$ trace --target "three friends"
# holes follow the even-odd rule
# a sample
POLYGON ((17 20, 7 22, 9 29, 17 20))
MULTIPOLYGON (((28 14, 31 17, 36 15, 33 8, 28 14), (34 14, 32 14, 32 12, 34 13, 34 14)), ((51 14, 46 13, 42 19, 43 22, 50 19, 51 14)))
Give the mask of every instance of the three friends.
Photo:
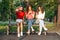
MULTIPOLYGON (((36 12, 33 11, 35 10, 33 10, 31 5, 29 5, 26 10, 26 11, 25 13, 22 6, 21 6, 16 9, 16 14, 17 20, 16 18, 17 28, 17 35, 18 37, 23 36, 23 25, 24 17, 25 15, 28 23, 28 29, 27 34, 30 34, 30 30, 31 28, 33 33, 34 30, 32 26, 33 24, 34 15, 35 17, 36 16, 36 20, 38 20, 39 24, 39 30, 38 35, 41 35, 42 31, 42 29, 43 27, 45 31, 49 30, 45 27, 44 21, 45 15, 45 9, 44 11, 43 7, 39 6, 38 7, 36 12), (35 14, 36 14, 36 15, 35 15, 35 14)), ((46 34, 45 33, 45 35, 46 35, 46 34)))

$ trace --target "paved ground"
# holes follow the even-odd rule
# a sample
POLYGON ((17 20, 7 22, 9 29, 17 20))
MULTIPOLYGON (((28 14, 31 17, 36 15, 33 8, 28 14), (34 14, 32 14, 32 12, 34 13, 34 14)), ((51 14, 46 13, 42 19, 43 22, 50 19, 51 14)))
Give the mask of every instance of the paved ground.
POLYGON ((0 34, 0 40, 60 40, 60 36, 58 34, 54 33, 48 33, 46 36, 43 34, 39 36, 37 34, 25 35, 22 37, 19 38, 15 35, 17 34, 11 34, 7 36, 6 34, 2 35, 4 34, 0 34))

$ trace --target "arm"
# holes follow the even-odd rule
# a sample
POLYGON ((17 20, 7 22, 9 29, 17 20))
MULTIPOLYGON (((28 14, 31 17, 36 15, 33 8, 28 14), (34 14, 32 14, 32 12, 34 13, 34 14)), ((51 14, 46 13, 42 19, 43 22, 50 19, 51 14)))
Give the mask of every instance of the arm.
POLYGON ((16 9, 15 12, 16 14, 18 11, 18 9, 16 9))
POLYGON ((18 10, 19 9, 14 10, 17 12, 18 10))
POLYGON ((42 19, 46 18, 45 17, 45 10, 42 16, 42 19))
POLYGON ((36 13, 36 20, 37 18, 37 11, 36 13))

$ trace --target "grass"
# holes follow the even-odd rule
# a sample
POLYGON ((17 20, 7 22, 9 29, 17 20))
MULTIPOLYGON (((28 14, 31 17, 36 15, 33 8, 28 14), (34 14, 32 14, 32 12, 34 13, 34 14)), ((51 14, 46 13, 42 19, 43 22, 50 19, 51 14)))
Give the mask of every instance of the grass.
POLYGON ((6 32, 6 26, 0 26, 0 32, 6 32))
MULTIPOLYGON (((7 29, 6 24, 2 25, 4 24, 0 24, 0 32, 6 32, 6 27, 7 29)), ((51 31, 54 30, 54 24, 46 24, 46 26, 50 32, 51 31)), ((17 28, 16 26, 11 26, 10 29, 11 29, 10 32, 16 32, 17 28)), ((28 27, 26 25, 23 30, 25 33, 27 31, 28 27)), ((38 26, 33 26, 33 28, 36 30, 34 31, 38 31, 38 26)))
POLYGON ((54 30, 55 27, 54 24, 47 24, 46 26, 50 32, 51 31, 54 30))

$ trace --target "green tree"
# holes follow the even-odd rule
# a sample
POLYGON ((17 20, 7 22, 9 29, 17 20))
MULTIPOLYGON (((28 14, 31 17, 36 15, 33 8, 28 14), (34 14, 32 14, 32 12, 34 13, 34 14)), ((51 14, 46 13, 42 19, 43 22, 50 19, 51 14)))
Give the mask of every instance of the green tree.
POLYGON ((52 18, 53 19, 55 14, 55 10, 57 10, 57 4, 58 4, 57 0, 30 0, 30 2, 32 5, 34 10, 36 10, 36 9, 38 5, 43 6, 46 12, 46 18, 52 18))
MULTIPOLYGON (((20 5, 22 3, 23 3, 22 6, 23 4, 25 11, 26 9, 26 0, 2 0, 2 4, 0 1, 1 6, 0 4, 0 14, 1 12, 0 16, 1 18, 0 19, 3 20, 9 20, 7 19, 11 16, 11 19, 15 20, 16 18, 14 13, 15 13, 16 6, 17 8, 19 4, 20 5), (8 14, 10 14, 10 13, 11 11, 11 15, 8 14)), ((36 12, 37 8, 38 5, 43 6, 46 12, 46 18, 50 18, 51 17, 53 20, 55 12, 53 11, 57 10, 57 0, 29 0, 29 2, 33 7, 33 8, 36 12), (47 16, 48 14, 49 16, 47 16)))

